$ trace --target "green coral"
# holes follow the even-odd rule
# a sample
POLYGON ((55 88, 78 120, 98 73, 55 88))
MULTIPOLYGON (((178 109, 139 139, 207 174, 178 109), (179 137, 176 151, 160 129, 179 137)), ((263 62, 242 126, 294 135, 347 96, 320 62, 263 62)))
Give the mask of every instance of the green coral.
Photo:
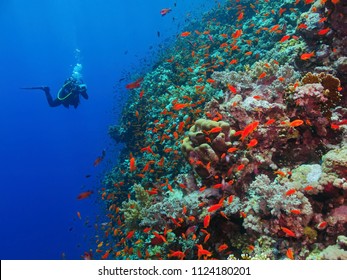
POLYGON ((138 226, 140 222, 143 218, 144 210, 150 207, 151 205, 150 197, 149 195, 141 185, 135 184, 133 187, 134 193, 135 191, 135 196, 136 200, 132 200, 124 201, 122 204, 122 208, 120 209, 124 214, 125 222, 126 226, 130 229, 138 228, 138 226))
POLYGON ((304 228, 304 232, 303 230, 304 235, 308 238, 310 242, 314 242, 317 238, 318 233, 317 232, 314 228, 307 226, 305 227, 304 228))

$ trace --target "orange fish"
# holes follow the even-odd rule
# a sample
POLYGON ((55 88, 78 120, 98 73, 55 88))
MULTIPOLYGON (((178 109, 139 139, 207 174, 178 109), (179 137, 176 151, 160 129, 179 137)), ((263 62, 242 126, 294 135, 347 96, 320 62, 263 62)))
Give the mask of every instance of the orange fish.
POLYGON ((304 122, 302 120, 296 119, 298 120, 295 120, 289 123, 289 126, 292 127, 296 127, 302 125, 304 122))
POLYGON ((111 248, 110 250, 106 251, 106 253, 100 258, 104 260, 108 258, 109 254, 112 250, 111 248))
POLYGON ((183 104, 181 103, 176 103, 173 107, 173 109, 177 111, 187 107, 190 105, 186 103, 183 104))
POLYGON ((104 158, 106 154, 106 152, 107 151, 103 150, 101 156, 97 157, 96 160, 95 159, 93 166, 94 164, 94 168, 95 167, 101 163, 101 162, 104 158))
POLYGON ((313 57, 314 55, 314 51, 310 52, 312 53, 305 53, 300 56, 301 59, 303 60, 307 60, 313 57))
POLYGON ((215 83, 215 80, 214 80, 210 78, 209 78, 206 80, 207 82, 213 84, 211 83, 215 83))
POLYGON ((182 260, 185 258, 185 253, 181 251, 174 251, 170 250, 170 254, 168 254, 168 257, 174 257, 179 259, 182 260))
POLYGON ((239 38, 242 34, 242 30, 240 29, 238 30, 236 30, 232 35, 233 38, 235 39, 239 38))
POLYGON ((199 258, 204 255, 210 257, 208 256, 212 256, 212 253, 210 251, 203 249, 198 249, 198 258, 199 258))
POLYGON ((273 26, 270 30, 270 32, 273 32, 277 30, 280 26, 278 23, 277 25, 273 26))
POLYGON ((126 85, 127 90, 128 89, 132 89, 137 88, 141 86, 141 82, 143 81, 143 78, 140 78, 134 82, 131 83, 126 85))
POLYGON ((241 139, 242 141, 251 133, 256 129, 259 123, 259 121, 254 121, 256 122, 253 122, 247 125, 244 129, 241 134, 241 139))
POLYGON ((212 128, 212 129, 208 131, 208 134, 214 133, 218 133, 222 131, 222 128, 220 127, 214 127, 216 128, 212 128))
POLYGON ((206 215, 203 222, 204 226, 204 228, 207 228, 209 226, 210 222, 210 215, 206 215))
POLYGON ((293 195, 296 191, 296 189, 290 189, 284 194, 287 196, 293 195))
POLYGON ((295 233, 291 230, 285 227, 281 227, 281 230, 288 236, 292 237, 296 237, 295 233))
POLYGON ((280 8, 279 12, 279 16, 283 16, 282 15, 286 10, 286 8, 280 8))
POLYGON ((208 208, 208 212, 213 212, 219 209, 223 206, 223 203, 218 203, 220 204, 215 204, 213 205, 208 208))
POLYGON ((182 33, 181 32, 181 37, 186 37, 190 35, 192 33, 187 31, 182 33))
POLYGON ((227 249, 228 247, 228 245, 224 243, 225 244, 223 244, 218 247, 218 251, 220 252, 227 249))
POLYGON ((93 191, 85 191, 87 192, 83 192, 78 195, 77 198, 79 200, 87 198, 92 194, 93 194, 93 191))
POLYGON ((206 243, 209 239, 211 235, 209 234, 208 233, 205 237, 203 242, 206 243))
POLYGON ((134 172, 136 169, 136 163, 135 159, 131 154, 130 159, 129 165, 130 169, 130 172, 134 172))
POLYGON ((275 119, 270 119, 264 124, 266 125, 270 125, 275 122, 275 119))
POLYGON ((239 149, 235 147, 232 147, 228 149, 227 152, 232 153, 236 151, 237 150, 239 149))
POLYGON ((228 89, 234 94, 236 94, 237 90, 235 87, 229 84, 228 85, 228 89))
POLYGON ((287 252, 286 250, 286 255, 289 259, 294 260, 294 253, 292 249, 290 248, 288 248, 287 252))
POLYGON ((244 169, 245 165, 244 164, 240 164, 237 168, 237 171, 242 171, 240 170, 244 169))
POLYGON ((250 140, 250 141, 247 145, 248 149, 249 148, 256 146, 258 143, 257 139, 254 139, 250 140))
POLYGON ((126 236, 126 239, 128 239, 132 238, 135 232, 135 230, 132 230, 131 232, 130 230, 126 236))
POLYGON ((146 146, 148 147, 141 148, 141 150, 139 151, 144 152, 148 152, 154 154, 154 153, 150 146, 146 146))
POLYGON ((284 35, 280 41, 282 43, 286 41, 290 38, 290 35, 285 35, 285 37, 284 35))
POLYGON ((146 227, 143 231, 144 233, 148 233, 151 229, 151 227, 146 227))
POLYGON ((298 209, 293 209, 289 211, 292 212, 290 213, 297 215, 301 214, 301 211, 298 209))
POLYGON ((81 215, 79 211, 77 213, 78 218, 81 219, 81 215))
POLYGON ((313 187, 309 185, 308 187, 307 185, 304 189, 305 191, 309 191, 313 190, 313 187))
POLYGON ((244 14, 245 13, 241 12, 238 17, 237 20, 239 21, 243 19, 244 18, 244 14))
POLYGON ((171 8, 163 8, 160 12, 161 15, 164 16, 170 12, 171 12, 171 8))
POLYGON ((318 33, 317 34, 322 36, 327 34, 330 30, 329 26, 328 28, 323 29, 318 31, 318 33))
POLYGON ((306 24, 302 23, 298 25, 298 28, 301 29, 306 29, 308 26, 306 24))
POLYGON ((325 221, 323 221, 321 222, 317 225, 318 230, 319 229, 325 229, 327 225, 327 222, 325 221))
POLYGON ((258 79, 261 79, 265 77, 266 76, 266 72, 262 72, 259 76, 258 79))

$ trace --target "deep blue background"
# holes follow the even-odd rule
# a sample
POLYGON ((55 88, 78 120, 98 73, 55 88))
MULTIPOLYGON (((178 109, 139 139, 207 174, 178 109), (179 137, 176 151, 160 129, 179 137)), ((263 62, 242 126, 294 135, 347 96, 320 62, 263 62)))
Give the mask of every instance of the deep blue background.
POLYGON ((114 0, 1 0, 0 5, 0 130, 0 187, 0 259, 59 259, 63 256, 68 259, 79 259, 84 252, 95 246, 93 238, 95 219, 103 219, 102 208, 97 202, 97 195, 93 195, 88 199, 79 201, 75 198, 80 192, 91 189, 98 191, 103 174, 116 161, 117 147, 113 145, 107 134, 108 126, 116 122, 121 112, 119 101, 125 95, 114 88, 118 81, 129 71, 133 73, 144 71, 143 59, 154 59, 159 45, 168 38, 174 38, 182 29, 187 12, 200 13, 203 9, 201 3, 210 1, 175 1, 153 0, 149 1, 133 0, 122 1, 114 0), (74 65, 79 61, 74 54, 77 47, 80 51, 80 62, 83 66, 83 77, 88 87, 89 101, 82 99, 79 107, 67 109, 63 107, 50 108, 42 91, 25 91, 18 88, 25 86, 49 85, 54 96, 66 78, 70 76, 74 65), (96 167, 92 166, 94 161, 105 147, 108 152, 104 162, 96 167), (160 16, 160 9, 172 6, 173 11, 165 17, 160 16), (82 220, 77 220, 76 211, 81 211, 82 220), (92 178, 85 178, 85 174, 91 174, 92 178), (173 2, 178 2, 175 9, 173 2), (159 30, 161 37, 156 36, 159 30))

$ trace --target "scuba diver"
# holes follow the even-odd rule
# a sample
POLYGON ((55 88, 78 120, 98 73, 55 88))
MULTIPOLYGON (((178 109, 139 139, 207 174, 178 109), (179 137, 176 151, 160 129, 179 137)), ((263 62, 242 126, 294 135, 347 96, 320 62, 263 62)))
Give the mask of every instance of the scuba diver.
POLYGON ((58 92, 56 99, 53 99, 50 92, 50 88, 47 86, 34 87, 30 87, 22 88, 23 89, 33 90, 38 89, 45 91, 46 98, 50 107, 56 107, 62 105, 68 109, 70 105, 75 107, 76 109, 80 102, 79 94, 85 99, 88 99, 87 88, 86 84, 82 83, 81 81, 71 77, 65 81, 63 85, 58 92))

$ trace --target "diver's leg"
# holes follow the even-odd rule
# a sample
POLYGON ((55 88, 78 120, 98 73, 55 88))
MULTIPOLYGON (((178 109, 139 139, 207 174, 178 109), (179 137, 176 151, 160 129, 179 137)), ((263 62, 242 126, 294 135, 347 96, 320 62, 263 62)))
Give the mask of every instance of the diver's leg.
POLYGON ((58 99, 53 100, 53 99, 50 93, 50 88, 48 87, 44 87, 41 89, 45 92, 46 98, 50 107, 56 107, 60 105, 61 105, 61 101, 58 99))

